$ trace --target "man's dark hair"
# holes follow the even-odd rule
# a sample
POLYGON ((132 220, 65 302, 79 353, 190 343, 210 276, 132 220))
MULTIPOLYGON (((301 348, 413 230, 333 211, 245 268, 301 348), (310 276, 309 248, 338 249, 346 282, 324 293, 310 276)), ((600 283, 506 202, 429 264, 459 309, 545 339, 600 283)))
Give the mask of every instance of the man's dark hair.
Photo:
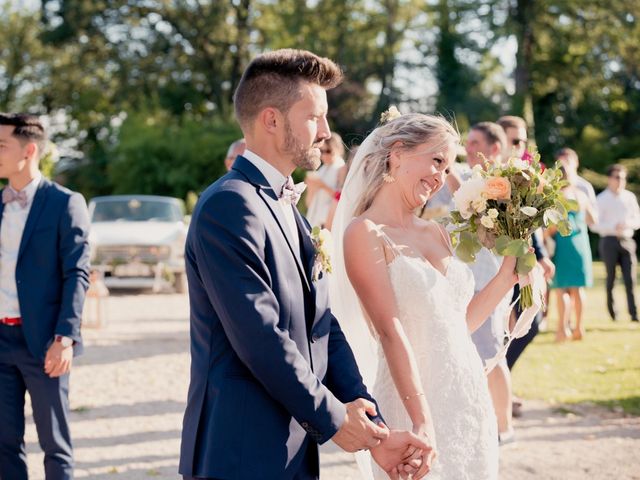
POLYGON ((556 154, 555 158, 557 159, 561 157, 567 157, 573 160, 575 160, 576 164, 579 164, 579 159, 578 155, 576 151, 570 148, 566 147, 564 147, 559 150, 556 154))
POLYGON ((481 122, 473 125, 470 129, 482 132, 485 138, 489 144, 493 145, 497 143, 501 145, 501 152, 505 152, 507 148, 507 138, 504 130, 499 124, 492 122, 481 122))
POLYGON ((624 165, 620 164, 613 164, 607 167, 607 176, 613 176, 614 173, 627 173, 627 169, 624 165))
POLYGON ((249 130, 251 123, 264 108, 271 107, 276 108, 286 114, 294 103, 301 99, 300 82, 314 83, 328 90, 338 85, 342 80, 342 71, 334 62, 329 59, 318 56, 308 51, 289 49, 282 49, 260 55, 253 59, 244 72, 234 95, 234 104, 236 117, 242 129, 249 130))
POLYGON ((14 126, 12 135, 17 138, 20 142, 24 144, 32 142, 37 145, 40 157, 43 153, 47 143, 47 137, 46 132, 38 116, 21 113, 0 113, 0 125, 14 126))
POLYGON ((498 123, 505 131, 509 128, 522 128, 527 129, 527 125, 525 120, 521 117, 511 115, 507 115, 499 118, 496 123, 498 123))

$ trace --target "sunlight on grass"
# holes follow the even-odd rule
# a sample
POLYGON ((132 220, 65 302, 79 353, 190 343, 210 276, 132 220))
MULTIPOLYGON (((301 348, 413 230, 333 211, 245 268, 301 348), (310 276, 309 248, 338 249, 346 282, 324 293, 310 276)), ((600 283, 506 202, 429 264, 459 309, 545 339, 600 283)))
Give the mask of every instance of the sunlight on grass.
MULTIPOLYGON (((625 412, 640 415, 640 325, 630 321, 626 308, 626 299, 621 279, 616 285, 614 293, 620 318, 616 323, 610 320, 606 308, 603 264, 597 261, 594 265, 595 286, 588 290, 583 322, 586 328, 584 341, 555 344, 554 339, 557 317, 555 302, 551 298, 548 319, 548 331, 539 334, 522 356, 514 368, 513 379, 515 393, 526 398, 542 399, 552 403, 592 402, 616 409, 622 408, 625 412)), ((638 293, 635 300, 640 301, 638 293)))

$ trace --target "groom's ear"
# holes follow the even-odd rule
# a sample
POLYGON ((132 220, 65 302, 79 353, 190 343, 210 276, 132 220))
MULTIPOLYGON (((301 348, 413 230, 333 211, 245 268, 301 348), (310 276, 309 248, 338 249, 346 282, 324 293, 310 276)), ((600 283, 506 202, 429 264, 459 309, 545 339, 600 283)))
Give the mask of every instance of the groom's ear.
POLYGON ((264 109, 260 112, 258 120, 264 130, 270 133, 274 133, 278 128, 283 120, 281 114, 277 109, 270 107, 264 109))

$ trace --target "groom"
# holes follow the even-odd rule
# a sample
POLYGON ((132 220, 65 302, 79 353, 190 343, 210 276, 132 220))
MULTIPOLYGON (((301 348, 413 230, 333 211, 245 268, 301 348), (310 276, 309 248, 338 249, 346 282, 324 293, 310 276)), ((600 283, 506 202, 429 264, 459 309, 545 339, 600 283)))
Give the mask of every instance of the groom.
MULTIPOLYGON (((316 169, 320 162, 320 147, 329 136, 326 91, 341 82, 341 70, 331 61, 306 51, 279 50, 256 57, 245 71, 235 93, 235 111, 246 140, 246 152, 237 158, 231 171, 204 192, 193 213, 186 249, 191 315, 191 379, 184 421, 179 471, 185 478, 246 479, 317 479, 319 475, 318 445, 330 440, 348 452, 369 448, 375 460, 394 476, 394 469, 408 468, 406 457, 421 449, 428 451, 431 447, 409 432, 388 431, 363 383, 350 348, 337 321, 328 308, 327 276, 313 264, 317 254, 306 222, 295 207, 299 191, 289 177, 295 168, 316 169)), ((417 478, 425 474, 429 465, 421 465, 417 478)))

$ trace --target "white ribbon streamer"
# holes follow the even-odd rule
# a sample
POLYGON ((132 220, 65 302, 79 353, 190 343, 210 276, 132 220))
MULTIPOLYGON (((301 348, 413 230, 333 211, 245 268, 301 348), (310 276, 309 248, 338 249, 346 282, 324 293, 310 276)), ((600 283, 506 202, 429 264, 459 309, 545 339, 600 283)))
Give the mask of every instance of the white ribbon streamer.
POLYGON ((502 348, 497 352, 495 356, 485 362, 485 374, 487 374, 496 367, 505 356, 513 340, 523 337, 529 332, 536 315, 544 304, 544 296, 546 288, 546 281, 544 278, 542 269, 537 265, 527 276, 519 276, 519 284, 521 288, 530 284, 532 288, 532 306, 525 309, 520 315, 516 321, 513 329, 509 329, 509 320, 514 307, 521 297, 519 296, 510 304, 505 320, 505 342, 502 348))

